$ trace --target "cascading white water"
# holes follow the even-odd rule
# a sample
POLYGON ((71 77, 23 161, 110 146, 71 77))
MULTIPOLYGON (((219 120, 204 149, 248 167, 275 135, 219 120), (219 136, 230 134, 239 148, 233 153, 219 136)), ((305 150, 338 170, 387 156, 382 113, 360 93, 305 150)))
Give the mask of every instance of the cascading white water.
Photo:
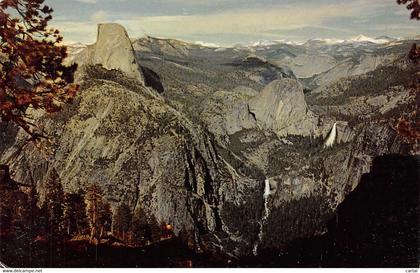
POLYGON ((259 228, 258 239, 254 245, 253 252, 254 256, 258 256, 258 247, 262 240, 264 235, 263 228, 269 216, 270 210, 269 212, 268 204, 269 196, 271 193, 269 180, 267 178, 265 181, 265 185, 263 197, 264 201, 264 213, 262 218, 259 222, 259 228))
POLYGON ((268 196, 269 196, 271 192, 270 188, 270 184, 268 179, 266 179, 265 182, 264 194, 263 195, 265 200, 268 196))
POLYGON ((336 140, 337 134, 337 122, 335 122, 324 144, 324 148, 332 147, 334 144, 336 140))

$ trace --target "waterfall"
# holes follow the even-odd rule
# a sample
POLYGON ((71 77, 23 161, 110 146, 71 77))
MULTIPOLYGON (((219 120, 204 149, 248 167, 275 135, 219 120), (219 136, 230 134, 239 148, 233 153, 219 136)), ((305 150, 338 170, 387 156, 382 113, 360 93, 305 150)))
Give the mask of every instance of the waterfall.
POLYGON ((269 216, 270 210, 269 212, 268 204, 269 196, 271 193, 269 180, 267 178, 265 181, 264 194, 263 193, 264 204, 264 211, 262 219, 259 222, 259 228, 258 239, 254 245, 253 252, 254 256, 258 256, 258 248, 263 238, 264 234, 263 228, 269 216))
POLYGON ((337 134, 337 122, 335 122, 332 129, 331 130, 324 144, 324 148, 332 147, 334 144, 336 140, 337 134))

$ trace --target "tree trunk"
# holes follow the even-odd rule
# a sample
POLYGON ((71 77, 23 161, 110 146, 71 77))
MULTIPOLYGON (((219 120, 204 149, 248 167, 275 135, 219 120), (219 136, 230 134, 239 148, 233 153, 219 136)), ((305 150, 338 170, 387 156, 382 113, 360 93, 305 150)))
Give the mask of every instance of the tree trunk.
POLYGON ((93 241, 96 236, 96 227, 93 226, 91 229, 90 242, 91 243, 93 243, 93 241))

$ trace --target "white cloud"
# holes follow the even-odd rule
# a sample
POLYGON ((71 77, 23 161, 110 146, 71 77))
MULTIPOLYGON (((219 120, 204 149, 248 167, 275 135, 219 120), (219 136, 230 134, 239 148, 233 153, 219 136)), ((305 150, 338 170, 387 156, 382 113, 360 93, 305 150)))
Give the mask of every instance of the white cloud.
POLYGON ((340 5, 330 5, 310 10, 306 10, 296 7, 245 10, 237 11, 230 11, 223 13, 204 15, 174 16, 161 16, 131 17, 117 21, 128 28, 133 32, 141 28, 145 30, 150 34, 156 34, 172 36, 176 36, 198 34, 233 33, 252 34, 265 32, 272 29, 300 27, 307 25, 316 25, 321 24, 325 18, 329 18, 337 16, 349 16, 354 15, 354 10, 349 8, 345 9, 340 5))
POLYGON ((76 4, 76 12, 72 12, 72 18, 66 12, 56 18, 55 26, 62 31, 65 38, 75 41, 88 42, 94 42, 96 33, 96 23, 107 21, 119 23, 126 27, 132 38, 137 38, 145 34, 160 37, 167 37, 223 43, 232 40, 231 37, 235 35, 245 42, 249 37, 254 38, 271 40, 286 38, 291 35, 304 41, 308 34, 304 32, 293 35, 290 31, 283 34, 274 30, 286 30, 317 26, 339 28, 342 33, 346 32, 352 33, 354 29, 360 30, 363 21, 364 28, 371 29, 373 34, 378 36, 384 34, 398 36, 404 36, 404 33, 412 34, 414 27, 412 22, 407 22, 411 29, 401 29, 400 34, 391 26, 397 26, 396 21, 387 25, 393 19, 388 17, 396 12, 395 17, 405 19, 403 14, 406 10, 392 1, 374 0, 340 0, 336 1, 318 0, 294 3, 290 0, 285 1, 259 0, 211 0, 109 0, 105 1, 91 0, 73 0, 79 2, 93 4, 87 5, 76 4), (272 3, 265 6, 251 4, 256 2, 265 3, 272 3), (227 3, 241 3, 241 5, 226 5, 226 9, 222 9, 227 3), (379 24, 377 34, 374 29, 375 23, 379 24))
POLYGON ((90 18, 92 22, 99 23, 106 21, 108 16, 108 14, 107 12, 103 10, 100 10, 93 13, 90 18))
POLYGON ((94 4, 98 3, 97 2, 96 0, 75 0, 75 1, 83 3, 94 4))
POLYGON ((68 44, 71 43, 82 42, 80 43, 90 44, 94 42, 96 38, 97 28, 96 24, 94 24, 87 22, 73 22, 67 21, 69 22, 61 22, 57 24, 52 23, 52 27, 59 29, 64 38, 64 43, 68 44))

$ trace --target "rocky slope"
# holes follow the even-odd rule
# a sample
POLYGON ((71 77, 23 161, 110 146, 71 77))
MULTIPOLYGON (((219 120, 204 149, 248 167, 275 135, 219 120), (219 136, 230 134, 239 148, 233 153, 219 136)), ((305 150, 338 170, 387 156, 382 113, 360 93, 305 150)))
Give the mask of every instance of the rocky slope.
MULTIPOLYGON (((99 24, 98 29, 97 40, 95 44, 85 47, 78 45, 71 47, 69 56, 71 56, 65 61, 69 63, 77 62, 81 67, 88 65, 95 65, 99 64, 108 69, 116 69, 122 71, 128 77, 143 82, 144 80, 142 73, 135 57, 133 46, 125 29, 121 25, 113 23, 109 23, 105 24, 99 24)), ((79 68, 79 72, 83 70, 79 68)))
MULTIPOLYGON (((338 206, 358 184, 363 174, 368 172, 375 157, 391 153, 406 153, 406 148, 389 126, 388 119, 399 114, 412 98, 404 86, 389 86, 378 93, 361 91, 356 94, 349 92, 348 85, 336 93, 342 98, 340 104, 322 97, 325 91, 305 96, 302 85, 285 69, 259 58, 250 60, 249 55, 229 49, 225 52, 202 47, 148 40, 134 43, 136 60, 132 61, 129 45, 115 50, 116 43, 101 49, 96 62, 82 62, 83 68, 80 72, 81 90, 74 104, 58 114, 50 115, 35 113, 41 125, 54 140, 52 155, 45 156, 33 147, 28 147, 11 166, 15 172, 15 179, 24 182, 28 181, 31 175, 37 180, 42 199, 45 175, 49 169, 55 168, 59 174, 66 192, 76 192, 96 182, 102 186, 106 198, 114 208, 119 204, 128 204, 134 214, 144 218, 150 223, 171 223, 175 233, 199 250, 217 251, 235 257, 257 254, 264 249, 283 249, 294 240, 324 233, 326 223, 338 206), (333 148, 325 149, 322 142, 334 123, 338 122, 338 135, 333 148), (136 62, 143 66, 147 85, 151 76, 163 88, 158 92, 155 84, 147 87, 140 77, 134 75, 136 62), (121 49, 123 58, 113 67, 109 67, 108 57, 121 49)), ((0 145, 4 160, 24 141, 24 132, 19 132, 16 138, 12 137, 0 145)), ((107 44, 114 37, 100 36, 96 45, 107 44)), ((116 26, 102 25, 100 33, 112 33, 116 26)), ((84 49, 73 61, 77 61, 87 53, 84 49)), ((408 64, 403 70, 412 69, 408 64)))

